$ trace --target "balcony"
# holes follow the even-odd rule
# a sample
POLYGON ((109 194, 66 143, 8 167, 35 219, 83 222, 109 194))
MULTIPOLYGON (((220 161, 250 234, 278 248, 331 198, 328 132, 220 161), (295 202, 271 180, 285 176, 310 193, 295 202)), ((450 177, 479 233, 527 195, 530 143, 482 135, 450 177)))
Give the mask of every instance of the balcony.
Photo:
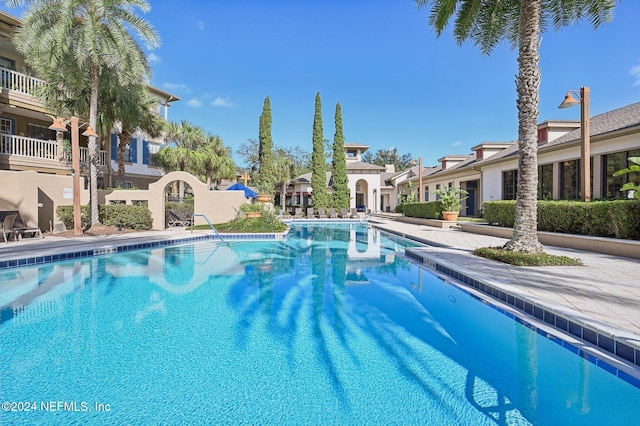
POLYGON ((0 84, 2 89, 6 89, 12 91, 21 93, 27 95, 33 96, 34 91, 40 87, 44 86, 46 84, 43 80, 6 68, 0 67, 0 72, 1 80, 0 84))
MULTIPOLYGON (((32 166, 43 168, 49 167, 56 168, 60 168, 60 166, 71 162, 70 156, 65 155, 63 146, 55 141, 38 139, 4 134, 0 136, 0 156, 12 156, 14 161, 25 160, 32 166)), ((98 154, 98 166, 105 166, 107 162, 107 152, 101 149, 98 154)), ((88 148, 84 147, 80 147, 80 164, 87 164, 88 156, 88 148)))

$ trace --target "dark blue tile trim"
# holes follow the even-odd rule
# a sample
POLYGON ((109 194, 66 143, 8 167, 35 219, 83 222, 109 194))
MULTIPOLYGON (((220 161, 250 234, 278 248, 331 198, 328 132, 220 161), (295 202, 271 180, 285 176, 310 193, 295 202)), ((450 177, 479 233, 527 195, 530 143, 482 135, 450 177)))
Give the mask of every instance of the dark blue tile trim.
MULTIPOLYGON (((183 244, 183 243, 209 240, 218 241, 217 237, 213 235, 197 235, 199 236, 188 237, 177 239, 154 241, 144 243, 128 244, 117 246, 105 247, 93 250, 85 250, 74 252, 32 257, 20 259, 4 261, 0 261, 0 271, 13 268, 33 265, 50 263, 64 260, 77 259, 101 255, 126 252, 134 250, 146 249, 171 245, 183 244)), ((251 240, 255 239, 260 240, 285 240, 286 234, 266 234, 232 234, 224 236, 224 240, 251 240)))
MULTIPOLYGON (((485 294, 503 302, 521 312, 525 313, 542 321, 547 324, 597 346, 602 349, 625 360, 640 366, 640 350, 589 328, 576 323, 568 319, 518 297, 506 293, 502 290, 481 282, 470 276, 442 265, 431 259, 426 259, 417 253, 405 251, 406 257, 416 261, 421 264, 428 264, 433 269, 471 287, 485 294)), ((580 349, 556 336, 551 335, 545 331, 530 323, 525 319, 515 317, 516 321, 565 348, 575 353, 634 386, 640 390, 640 379, 636 378, 580 349)), ((511 318, 513 315, 488 301, 473 294, 458 286, 464 292, 511 318)))

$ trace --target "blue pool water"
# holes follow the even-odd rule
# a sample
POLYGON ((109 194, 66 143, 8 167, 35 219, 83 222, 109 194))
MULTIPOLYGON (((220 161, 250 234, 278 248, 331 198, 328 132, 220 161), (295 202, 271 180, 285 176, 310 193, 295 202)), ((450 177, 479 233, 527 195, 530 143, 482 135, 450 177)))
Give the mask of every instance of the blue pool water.
POLYGON ((30 412, 0 412, 0 424, 408 424, 469 425, 496 424, 637 424, 640 417, 640 390, 534 332, 400 256, 407 243, 358 225, 293 227, 287 242, 202 242, 11 270, 0 273, 0 306, 5 309, 0 327, 0 401, 14 401, 30 412), (7 316, 7 306, 26 305, 21 311, 7 316))

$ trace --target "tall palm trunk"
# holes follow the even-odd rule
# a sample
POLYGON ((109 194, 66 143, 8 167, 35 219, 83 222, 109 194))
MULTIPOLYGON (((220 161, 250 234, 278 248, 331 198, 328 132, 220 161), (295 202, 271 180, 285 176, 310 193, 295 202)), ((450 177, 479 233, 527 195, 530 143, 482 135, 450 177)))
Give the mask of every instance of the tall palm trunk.
MULTIPOLYGON (((97 183, 98 173, 97 165, 99 160, 98 155, 97 137, 89 137, 88 148, 90 171, 90 197, 91 217, 90 222, 92 226, 99 223, 98 196, 98 187, 97 183)), ((90 124, 95 130, 97 127, 98 96, 99 82, 99 73, 98 66, 93 62, 90 66, 91 89, 89 117, 90 124)))
POLYGON ((539 111, 539 88, 541 79, 539 65, 539 41, 541 10, 541 1, 537 0, 521 1, 520 9, 519 46, 517 88, 518 97, 517 102, 519 127, 518 132, 519 158, 518 183, 513 237, 504 247, 512 251, 537 253, 543 250, 537 236, 537 192, 538 176, 537 153, 537 123, 539 111))
POLYGON ((125 153, 127 145, 131 142, 132 136, 130 133, 124 131, 120 133, 119 139, 120 138, 118 146, 118 156, 117 160, 118 164, 118 187, 124 187, 125 173, 125 153))

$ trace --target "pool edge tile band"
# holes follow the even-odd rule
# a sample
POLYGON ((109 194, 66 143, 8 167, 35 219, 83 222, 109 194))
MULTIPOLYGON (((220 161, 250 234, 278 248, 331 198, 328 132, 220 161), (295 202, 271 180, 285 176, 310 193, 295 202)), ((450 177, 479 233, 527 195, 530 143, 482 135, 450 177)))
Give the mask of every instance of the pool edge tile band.
MULTIPOLYGON (((158 247, 206 240, 221 241, 216 235, 209 234, 189 236, 136 243, 130 241, 123 241, 120 245, 116 242, 111 242, 94 249, 79 249, 72 251, 61 253, 41 254, 34 256, 0 261, 0 271, 27 266, 38 265, 60 261, 84 258, 158 247)), ((274 240, 279 241, 285 240, 288 234, 288 229, 287 232, 277 233, 270 233, 248 234, 244 233, 230 234, 223 235, 222 241, 249 241, 253 240, 270 241, 274 240)))
POLYGON ((640 349, 623 337, 605 334, 573 318, 562 315, 536 303, 505 291, 482 278, 475 278, 450 266, 448 262, 430 257, 428 253, 413 249, 405 250, 406 257, 424 266, 456 281, 450 283, 464 292, 477 299, 484 301, 487 305, 501 313, 510 317, 513 315, 490 300, 489 301, 468 290, 472 289, 510 307, 519 313, 530 315, 542 323, 551 327, 556 333, 552 334, 526 319, 516 315, 515 320, 564 348, 569 350, 633 386, 640 389, 640 349), (565 340, 564 335, 574 337, 592 345, 595 349, 619 358, 618 362, 633 371, 635 375, 612 365, 604 359, 597 357, 594 352, 584 350, 565 340))

